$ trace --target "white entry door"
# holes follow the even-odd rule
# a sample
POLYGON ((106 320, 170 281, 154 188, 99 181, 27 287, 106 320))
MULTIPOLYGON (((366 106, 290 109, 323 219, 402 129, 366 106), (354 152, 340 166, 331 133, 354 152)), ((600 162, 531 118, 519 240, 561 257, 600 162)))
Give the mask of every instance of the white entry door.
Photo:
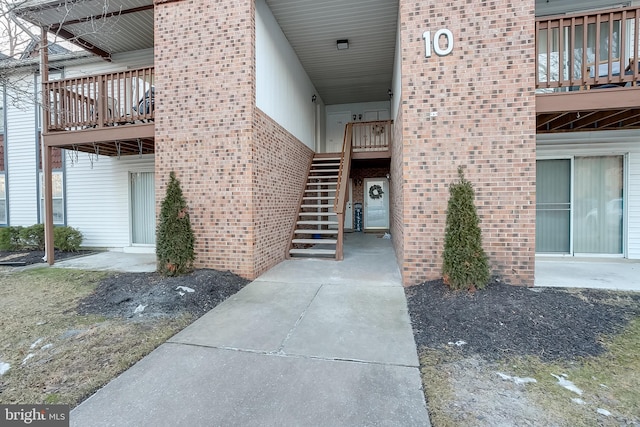
POLYGON ((387 178, 364 179, 364 230, 384 230, 389 229, 389 187, 387 178))
POLYGON ((344 138, 344 130, 346 125, 351 119, 351 112, 340 112, 336 113, 327 113, 326 132, 326 137, 325 152, 330 153, 341 152, 344 138))
POLYGON ((364 114, 364 121, 388 120, 389 120, 389 111, 385 109, 386 110, 373 110, 365 111, 364 114))
POLYGON ((155 204, 155 197, 154 172, 133 172, 130 174, 131 210, 131 231, 133 244, 139 244, 152 245, 156 243, 155 204))

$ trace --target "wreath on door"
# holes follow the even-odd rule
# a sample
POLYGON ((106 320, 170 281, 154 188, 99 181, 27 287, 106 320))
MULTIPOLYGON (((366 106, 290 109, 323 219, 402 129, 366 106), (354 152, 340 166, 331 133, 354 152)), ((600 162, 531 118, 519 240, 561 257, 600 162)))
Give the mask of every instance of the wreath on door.
POLYGON ((372 199, 377 199, 381 198, 384 193, 381 186, 376 184, 377 185, 372 185, 369 190, 369 197, 372 199))

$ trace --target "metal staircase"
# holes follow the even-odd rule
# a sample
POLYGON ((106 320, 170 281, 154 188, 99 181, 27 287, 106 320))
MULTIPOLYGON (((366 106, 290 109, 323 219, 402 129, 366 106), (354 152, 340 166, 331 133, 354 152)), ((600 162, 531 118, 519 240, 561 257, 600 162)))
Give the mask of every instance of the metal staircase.
POLYGON ((334 202, 336 198, 337 184, 341 158, 339 153, 332 154, 316 154, 311 165, 302 201, 296 222, 289 254, 290 257, 303 258, 336 258, 339 237, 339 226, 338 216, 334 211, 334 202))

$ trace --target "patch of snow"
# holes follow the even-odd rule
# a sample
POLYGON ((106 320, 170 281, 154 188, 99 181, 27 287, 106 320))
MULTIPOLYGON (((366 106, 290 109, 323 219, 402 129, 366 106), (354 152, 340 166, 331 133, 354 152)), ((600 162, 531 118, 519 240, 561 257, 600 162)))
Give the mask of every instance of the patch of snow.
POLYGON ((9 371, 11 367, 10 364, 0 361, 0 376, 4 375, 5 373, 9 371))
POLYGON ((134 311, 134 314, 142 313, 146 307, 148 305, 139 304, 134 311))
POLYGON ((563 376, 559 376, 554 374, 550 374, 559 381, 558 382, 557 384, 579 395, 583 395, 583 391, 577 387, 574 383, 566 379, 566 374, 563 374, 563 376))
POLYGON ((600 384, 598 385, 602 388, 606 388, 604 389, 610 388, 604 384, 600 384))
POLYGON ((608 410, 602 408, 598 408, 597 411, 597 413, 608 417, 612 415, 608 410))
POLYGON ((33 349, 40 344, 43 340, 43 338, 38 338, 35 342, 31 344, 30 349, 33 349))
POLYGON ((530 383, 537 383, 537 380, 533 378, 529 377, 523 377, 525 378, 512 376, 500 372, 496 372, 503 380, 514 381, 515 384, 520 385, 530 383))
POLYGON ((462 340, 459 340, 454 343, 455 342, 448 342, 448 345, 452 346, 454 345, 460 347, 467 344, 468 343, 462 340))
POLYGON ((29 360, 34 357, 34 354, 33 353, 29 353, 22 361, 22 365, 23 365, 29 360))
POLYGON ((41 347, 41 350, 48 350, 48 349, 53 347, 53 344, 49 343, 41 347))
POLYGON ((180 290, 184 291, 188 293, 192 293, 196 291, 195 290, 189 287, 183 286, 178 286, 177 285, 176 290, 180 290))
POLYGON ((582 405, 586 404, 587 403, 583 400, 579 398, 572 398, 571 401, 577 404, 582 405))
POLYGON ((177 293, 181 296, 184 296, 186 294, 183 292, 179 292, 177 293))

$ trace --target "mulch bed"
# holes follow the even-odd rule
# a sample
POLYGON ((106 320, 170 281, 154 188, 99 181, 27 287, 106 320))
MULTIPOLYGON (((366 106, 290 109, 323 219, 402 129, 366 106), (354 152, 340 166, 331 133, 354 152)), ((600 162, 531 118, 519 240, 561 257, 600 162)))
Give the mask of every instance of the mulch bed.
POLYGON ((569 290, 553 288, 527 288, 495 283, 483 290, 472 293, 461 291, 452 291, 439 279, 406 289, 409 311, 416 341, 418 347, 440 348, 444 346, 458 348, 466 355, 479 354, 489 361, 512 355, 535 355, 544 360, 572 359, 600 354, 605 350, 598 339, 603 335, 619 332, 633 316, 640 316, 640 294, 594 290, 569 290))
MULTIPOLYGON (((46 263, 43 259, 44 255, 44 251, 0 251, 0 264, 2 263, 29 265, 40 263, 46 263)), ((69 252, 54 250, 54 256, 55 260, 60 260, 94 253, 91 251, 85 251, 69 252)), ((21 265, 14 265, 19 266, 21 265)))
POLYGON ((164 277, 156 273, 119 273, 111 275, 101 281, 97 287, 96 291, 80 302, 78 308, 79 314, 97 314, 109 317, 134 318, 175 317, 185 314, 190 314, 196 317, 201 316, 244 287, 249 281, 228 271, 220 271, 209 269, 198 269, 189 274, 177 277, 164 277), (143 311, 136 313, 136 309, 144 306, 143 311))

